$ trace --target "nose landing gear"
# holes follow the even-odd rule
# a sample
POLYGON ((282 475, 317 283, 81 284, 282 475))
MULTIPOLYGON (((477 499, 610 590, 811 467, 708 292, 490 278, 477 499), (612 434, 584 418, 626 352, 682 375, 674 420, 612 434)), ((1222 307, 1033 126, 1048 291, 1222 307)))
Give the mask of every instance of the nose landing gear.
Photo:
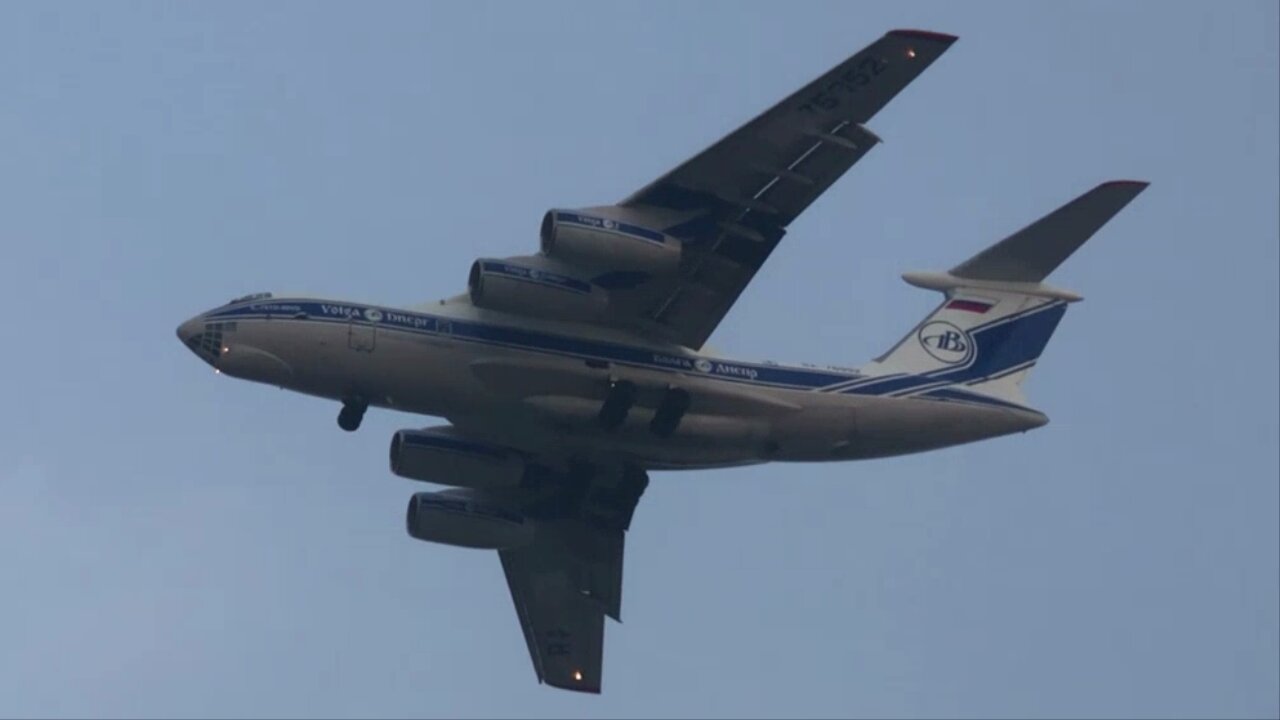
POLYGON ((352 432, 357 430, 360 426, 367 407, 367 403, 352 400, 344 401, 342 409, 339 413, 337 420, 339 426, 343 431, 352 432))

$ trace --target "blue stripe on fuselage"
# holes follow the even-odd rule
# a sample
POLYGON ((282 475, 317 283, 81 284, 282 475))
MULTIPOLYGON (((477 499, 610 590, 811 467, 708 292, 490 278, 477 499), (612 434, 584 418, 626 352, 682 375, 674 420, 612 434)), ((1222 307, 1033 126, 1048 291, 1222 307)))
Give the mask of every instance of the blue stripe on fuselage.
MULTIPOLYGON (((979 360, 969 367, 921 375, 892 374, 881 378, 854 373, 785 367, 776 365, 735 362, 564 335, 410 311, 339 302, 275 299, 265 303, 250 303, 218 309, 206 315, 207 319, 272 317, 315 322, 366 322, 366 312, 372 310, 379 315, 375 324, 383 329, 437 336, 537 352, 601 360, 745 384, 803 390, 874 395, 900 394, 916 389, 963 382, 967 379, 1000 372, 993 361, 979 360)), ((1004 318, 972 331, 981 355, 985 328, 1003 326, 1004 318)), ((1066 306, 1053 304, 1036 310, 1056 309, 1047 325, 1050 334, 1066 306)), ((1033 334, 1036 339, 1048 340, 1042 329, 1033 334)), ((1020 355, 1006 352, 1000 356, 1011 359, 1020 355)), ((1036 356, 1044 346, 1039 341, 1036 356)))
POLYGON ((856 374, 727 361, 582 338, 448 317, 439 317, 406 310, 389 309, 339 302, 274 300, 269 303, 254 303, 218 309, 208 315, 207 319, 269 317, 314 321, 340 322, 365 321, 365 311, 372 309, 379 313, 378 327, 423 334, 436 335, 521 349, 604 360, 656 369, 662 369, 744 383, 804 389, 818 389, 863 377, 856 374))

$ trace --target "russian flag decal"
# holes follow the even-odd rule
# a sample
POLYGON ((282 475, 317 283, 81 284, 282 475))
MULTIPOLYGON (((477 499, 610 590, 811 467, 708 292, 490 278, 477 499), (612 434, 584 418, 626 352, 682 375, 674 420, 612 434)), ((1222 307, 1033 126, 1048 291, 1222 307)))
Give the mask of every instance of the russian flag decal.
POLYGON ((982 314, 990 310, 995 305, 993 303, 982 301, 966 299, 954 299, 947 304, 947 309, 957 310, 977 313, 982 314))

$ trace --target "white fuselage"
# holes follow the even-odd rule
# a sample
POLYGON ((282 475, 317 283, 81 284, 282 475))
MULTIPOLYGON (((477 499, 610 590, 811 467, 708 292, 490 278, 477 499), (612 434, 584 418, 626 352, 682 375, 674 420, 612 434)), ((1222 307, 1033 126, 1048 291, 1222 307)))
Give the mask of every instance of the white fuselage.
POLYGON ((310 298, 271 298, 234 303, 197 316, 179 327, 179 338, 222 373, 317 396, 446 418, 461 430, 532 453, 551 452, 563 457, 622 459, 648 469, 674 469, 748 464, 771 461, 824 461, 869 458, 927 450, 1041 427, 1047 419, 1036 411, 969 392, 945 399, 894 396, 873 364, 863 371, 732 361, 589 326, 545 322, 480 310, 464 302, 449 302, 416 311, 310 298), (638 387, 635 403, 620 425, 606 430, 596 420, 611 380, 626 380, 638 387), (657 437, 649 426, 664 393, 673 387, 687 391, 692 401, 674 433, 657 437))

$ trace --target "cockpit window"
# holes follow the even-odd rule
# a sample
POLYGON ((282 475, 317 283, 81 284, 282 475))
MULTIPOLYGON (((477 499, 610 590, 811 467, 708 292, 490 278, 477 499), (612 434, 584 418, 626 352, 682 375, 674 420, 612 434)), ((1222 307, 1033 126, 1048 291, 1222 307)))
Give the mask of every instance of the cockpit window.
POLYGON ((261 292, 257 293, 253 293, 240 297, 231 300, 228 304, 234 304, 238 303, 272 298, 272 293, 268 292, 261 292))
POLYGON ((205 324, 204 331, 191 336, 187 342, 192 349, 210 362, 215 361, 222 351, 224 346, 224 333, 234 332, 236 328, 236 322, 210 322, 205 324))

